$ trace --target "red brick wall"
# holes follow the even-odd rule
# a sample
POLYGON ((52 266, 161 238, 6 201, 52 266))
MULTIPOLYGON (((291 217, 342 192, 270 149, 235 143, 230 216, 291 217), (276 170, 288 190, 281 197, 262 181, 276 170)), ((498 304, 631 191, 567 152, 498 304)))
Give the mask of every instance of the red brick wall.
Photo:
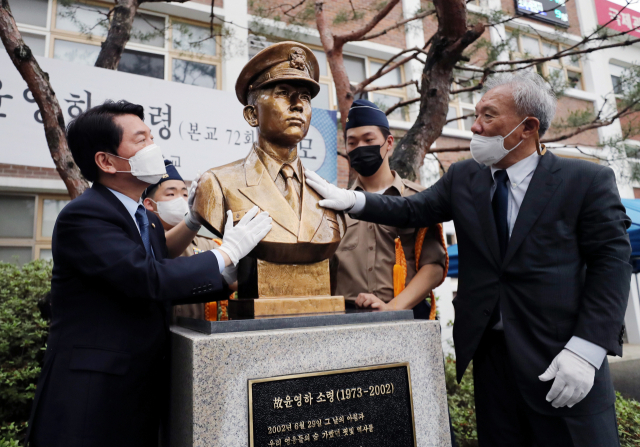
POLYGON ((635 133, 635 129, 636 130, 640 128, 640 112, 636 112, 620 119, 623 132, 630 132, 629 139, 640 141, 640 135, 635 133))
MULTIPOLYGON (((328 22, 334 34, 339 34, 351 31, 366 24, 377 12, 372 7, 373 2, 370 0, 351 0, 356 11, 365 13, 363 18, 355 21, 351 20, 337 25, 333 25, 333 21, 341 11, 351 11, 351 7, 348 0, 332 0, 323 3, 323 8, 328 22)), ((279 15, 281 20, 288 22, 290 21, 279 6, 285 7, 288 3, 281 0, 255 0, 253 10, 249 4, 249 14, 255 14, 257 7, 261 7, 270 11, 269 17, 272 18, 279 15)), ((404 34, 404 27, 402 26, 372 40, 371 41, 400 48, 405 48, 406 42, 404 34)), ((403 19, 402 8, 402 4, 400 1, 390 12, 374 29, 372 32, 380 31, 390 26, 403 19)), ((315 18, 311 18, 307 25, 315 29, 315 18)))
POLYGON ((344 156, 338 155, 337 162, 338 168, 337 178, 338 176, 338 186, 343 188, 347 188, 349 183, 349 164, 348 160, 344 156))
MULTIPOLYGON (((448 169, 451 164, 471 157, 470 151, 461 151, 459 152, 449 152, 437 153, 437 156, 445 169, 448 169)), ((470 144, 470 140, 457 138, 445 137, 441 137, 436 140, 436 149, 452 147, 466 147, 470 144)))
POLYGON ((6 164, 0 164, 0 177, 40 178, 41 179, 54 179, 59 180, 60 178, 55 168, 47 168, 27 166, 6 164))
MULTIPOLYGON (((593 111, 594 107, 592 102, 568 97, 562 97, 558 102, 554 123, 559 123, 560 120, 568 117, 571 111, 577 111, 586 109, 593 111)), ((598 133, 596 129, 592 129, 569 139, 561 141, 562 144, 575 145, 596 146, 599 142, 598 133)), ((567 130, 553 131, 551 128, 543 138, 549 137, 567 132, 567 130)))

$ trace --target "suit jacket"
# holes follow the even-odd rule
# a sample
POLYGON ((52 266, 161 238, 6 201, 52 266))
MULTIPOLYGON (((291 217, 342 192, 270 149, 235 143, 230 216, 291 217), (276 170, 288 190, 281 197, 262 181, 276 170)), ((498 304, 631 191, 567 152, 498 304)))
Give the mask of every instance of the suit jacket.
POLYGON ((198 256, 168 260, 164 232, 160 220, 152 213, 148 213, 151 245, 156 259, 146 253, 137 227, 124 206, 111 192, 98 182, 93 187, 71 202, 60 213, 53 232, 52 323, 42 372, 39 379, 29 427, 31 443, 37 446, 157 446, 160 418, 168 400, 168 354, 170 305, 224 299, 228 295, 214 253, 204 253, 198 256))
POLYGON ((596 413, 610 407, 615 399, 606 358, 595 376, 595 384, 585 399, 572 408, 554 409, 545 399, 552 382, 540 382, 538 377, 574 335, 604 347, 611 354, 622 355, 623 322, 630 286, 631 267, 629 263, 631 249, 626 229, 631 225, 617 191, 614 173, 610 168, 580 160, 560 158, 549 152, 540 159, 520 209, 504 259, 500 260, 499 244, 490 201, 491 171, 472 160, 455 163, 433 187, 405 199, 367 193, 365 209, 358 218, 388 225, 422 227, 454 219, 459 248, 459 287, 454 303, 456 317, 453 333, 457 360, 458 380, 472 359, 496 304, 500 302, 508 351, 519 388, 528 404, 540 413, 551 415, 575 415, 596 413))

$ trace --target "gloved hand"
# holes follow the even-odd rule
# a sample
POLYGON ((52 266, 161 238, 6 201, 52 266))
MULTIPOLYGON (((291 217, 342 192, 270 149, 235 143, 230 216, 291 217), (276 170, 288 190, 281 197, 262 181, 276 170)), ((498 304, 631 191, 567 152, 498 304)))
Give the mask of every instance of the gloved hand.
POLYGON ((305 175, 307 180, 307 184, 313 188, 313 189, 325 199, 318 202, 321 207, 333 209, 339 211, 349 211, 356 204, 356 196, 354 192, 349 190, 343 189, 329 183, 313 171, 305 170, 305 175))
POLYGON ((539 378, 541 381, 545 382, 555 378, 552 386, 545 399, 551 403, 554 408, 559 408, 565 406, 572 407, 583 399, 590 391, 594 383, 595 367, 578 355, 567 349, 563 349, 554 359, 548 368, 539 378))
POLYGON ((223 243, 218 249, 225 252, 229 257, 234 265, 237 266, 238 262, 243 258, 268 234, 272 227, 272 219, 266 211, 257 215, 259 208, 255 205, 238 223, 234 228, 232 211, 227 211, 227 220, 223 237, 223 243))
POLYGON ((185 217, 185 223, 188 228, 192 231, 196 232, 200 230, 201 225, 197 216, 193 211, 193 207, 195 200, 199 180, 201 176, 199 170, 195 177, 190 186, 188 196, 188 201, 187 201, 189 210, 185 217))

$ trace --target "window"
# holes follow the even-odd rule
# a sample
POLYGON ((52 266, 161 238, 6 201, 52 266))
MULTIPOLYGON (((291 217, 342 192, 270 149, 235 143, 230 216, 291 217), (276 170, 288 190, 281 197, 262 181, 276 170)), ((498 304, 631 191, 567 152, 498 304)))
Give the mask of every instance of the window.
POLYGON ((47 27, 47 22, 48 0, 20 0, 16 2, 11 2, 11 11, 17 23, 42 27, 47 27))
MULTIPOLYGON (((509 40, 510 52, 510 56, 512 60, 522 59, 536 57, 545 57, 552 56, 566 47, 556 42, 545 41, 538 36, 525 34, 515 35, 508 31, 506 36, 509 40)), ((552 60, 541 64, 537 67, 537 71, 543 76, 560 80, 566 83, 569 87, 583 90, 581 61, 577 56, 572 57, 565 57, 558 60, 552 60)))
MULTIPOLYGON (((132 24, 131 36, 118 66, 118 71, 209 88, 219 88, 220 59, 217 36, 211 36, 208 25, 182 19, 174 21, 169 15, 139 11, 132 24)), ((109 27, 109 14, 112 4, 98 0, 77 0, 73 1, 49 0, 21 0, 12 6, 19 19, 19 28, 34 54, 90 66, 95 64, 109 27), (46 17, 50 1, 53 5, 53 13, 49 24, 46 17), (33 25, 42 26, 42 30, 35 29, 33 25)))
POLYGON ((55 39, 53 58, 75 63, 92 66, 94 65, 98 57, 100 50, 100 46, 96 45, 75 42, 58 39, 55 39))
POLYGON ((212 38, 209 27, 199 26, 189 22, 172 22, 171 51, 171 79, 176 82, 210 88, 218 88, 218 75, 220 71, 220 60, 217 39, 212 38))
POLYGON ((613 90, 616 95, 621 95, 625 93, 623 88, 622 81, 623 72, 625 71, 625 67, 611 63, 610 62, 609 67, 610 76, 613 86, 613 90))
POLYGON ((123 72, 156 78, 160 79, 164 79, 164 68, 165 60, 164 56, 155 54, 138 51, 128 50, 124 50, 119 64, 117 70, 123 72))
POLYGON ((173 71, 172 80, 176 82, 180 82, 185 84, 196 85, 215 89, 217 87, 216 82, 216 66, 192 61, 188 61, 177 59, 173 59, 173 71))
POLYGON ((0 207, 3 211, 0 215, 0 262, 16 262, 21 265, 34 259, 51 259, 51 240, 56 219, 61 210, 69 201, 68 197, 48 195, 2 195, 0 199, 0 207))
POLYGON ((45 56, 46 54, 45 49, 46 37, 42 35, 35 34, 21 33, 22 37, 24 41, 29 47, 34 55, 39 56, 45 56))

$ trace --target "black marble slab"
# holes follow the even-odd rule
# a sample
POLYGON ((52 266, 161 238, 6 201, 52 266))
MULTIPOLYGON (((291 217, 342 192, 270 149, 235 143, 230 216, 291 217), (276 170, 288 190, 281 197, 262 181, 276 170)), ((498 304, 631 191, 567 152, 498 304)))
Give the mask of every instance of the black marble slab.
POLYGON ((407 320, 414 320, 413 310, 383 311, 378 311, 367 309, 347 309, 344 313, 316 314, 266 317, 239 319, 224 321, 208 321, 181 317, 177 317, 177 325, 189 329, 206 334, 226 333, 294 328, 373 323, 407 320))

